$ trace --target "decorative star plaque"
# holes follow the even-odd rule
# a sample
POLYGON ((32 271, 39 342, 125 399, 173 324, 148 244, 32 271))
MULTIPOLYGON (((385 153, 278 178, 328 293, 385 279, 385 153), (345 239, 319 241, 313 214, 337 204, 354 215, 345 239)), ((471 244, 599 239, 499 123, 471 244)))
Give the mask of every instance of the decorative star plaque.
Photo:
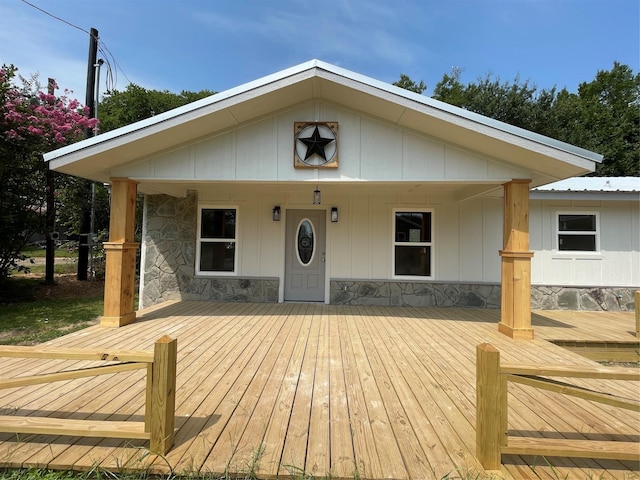
POLYGON ((338 122, 294 122, 294 168, 338 168, 338 122))

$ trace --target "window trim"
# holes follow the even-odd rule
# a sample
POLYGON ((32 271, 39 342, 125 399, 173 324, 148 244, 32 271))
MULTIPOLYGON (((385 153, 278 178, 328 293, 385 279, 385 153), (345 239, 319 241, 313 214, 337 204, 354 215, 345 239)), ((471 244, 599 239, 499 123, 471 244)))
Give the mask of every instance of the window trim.
POLYGON ((435 227, 435 210, 432 208, 410 207, 406 208, 393 208, 391 218, 391 267, 391 279, 414 281, 431 280, 435 279, 435 227), (431 228, 431 242, 396 242, 396 214, 400 212, 417 212, 430 214, 431 228), (395 256, 396 246, 430 246, 430 276, 406 275, 396 275, 395 270, 395 256))
POLYGON ((214 205, 204 204, 198 206, 196 238, 195 273, 196 276, 216 277, 221 276, 237 276, 238 272, 239 236, 239 209, 237 205, 214 205), (235 238, 231 239, 226 238, 222 239, 201 239, 202 211, 207 209, 220 210, 235 210, 235 238), (234 260, 234 267, 233 271, 204 271, 200 270, 201 247, 202 243, 235 243, 234 260))
POLYGON ((558 210, 554 212, 554 253, 562 255, 589 255, 600 254, 600 220, 598 211, 586 210, 558 210), (570 215, 595 216, 595 231, 561 231, 559 223, 561 215, 570 215), (594 235, 595 239, 595 250, 560 250, 560 235, 594 235))

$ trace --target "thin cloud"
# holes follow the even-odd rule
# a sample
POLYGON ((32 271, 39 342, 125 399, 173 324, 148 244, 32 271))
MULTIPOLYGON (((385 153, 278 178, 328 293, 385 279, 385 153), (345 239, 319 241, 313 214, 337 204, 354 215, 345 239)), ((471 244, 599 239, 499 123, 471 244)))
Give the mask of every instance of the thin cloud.
POLYGON ((336 58, 357 60, 363 58, 398 65, 408 65, 416 60, 416 55, 421 56, 422 48, 414 43, 405 39, 395 31, 397 23, 392 20, 398 12, 382 3, 367 5, 366 10, 354 8, 350 1, 340 2, 332 8, 323 10, 321 15, 311 15, 317 5, 310 6, 307 2, 285 2, 284 8, 254 11, 252 17, 239 17, 235 11, 226 15, 210 12, 192 12, 191 17, 202 24, 217 36, 225 37, 228 42, 249 42, 247 35, 255 38, 255 42, 260 45, 271 44, 279 48, 287 48, 309 59, 314 57, 336 62, 336 58))

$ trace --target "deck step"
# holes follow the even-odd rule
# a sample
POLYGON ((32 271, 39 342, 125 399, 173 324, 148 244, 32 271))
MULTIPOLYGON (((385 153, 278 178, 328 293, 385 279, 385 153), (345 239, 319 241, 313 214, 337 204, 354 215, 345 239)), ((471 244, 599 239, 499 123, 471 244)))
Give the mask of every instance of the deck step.
POLYGON ((600 441, 539 438, 508 437, 508 446, 501 447, 501 454, 508 454, 534 456, 546 456, 621 460, 640 461, 640 443, 634 442, 600 441))
POLYGON ((145 431, 145 422, 101 421, 67 419, 44 417, 4 416, 0 416, 0 432, 7 433, 39 434, 52 435, 133 439, 150 439, 150 433, 145 431))

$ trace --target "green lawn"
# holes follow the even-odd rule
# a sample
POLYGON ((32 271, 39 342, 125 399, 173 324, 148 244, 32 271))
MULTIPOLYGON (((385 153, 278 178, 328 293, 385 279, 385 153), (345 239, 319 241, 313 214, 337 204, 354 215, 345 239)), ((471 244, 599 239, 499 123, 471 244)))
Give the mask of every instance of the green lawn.
POLYGON ((93 293, 85 296, 76 296, 72 298, 43 298, 42 289, 42 278, 17 275, 8 280, 6 287, 0 294, 0 344, 31 345, 44 342, 87 326, 102 314, 103 302, 102 294, 93 293))
MULTIPOLYGON (((46 255, 46 249, 36 246, 28 246, 21 252, 28 257, 39 258, 44 258, 46 255)), ((78 256, 77 250, 73 249, 68 249, 63 246, 55 249, 55 256, 61 258, 59 257, 72 258, 77 258, 78 256)))

